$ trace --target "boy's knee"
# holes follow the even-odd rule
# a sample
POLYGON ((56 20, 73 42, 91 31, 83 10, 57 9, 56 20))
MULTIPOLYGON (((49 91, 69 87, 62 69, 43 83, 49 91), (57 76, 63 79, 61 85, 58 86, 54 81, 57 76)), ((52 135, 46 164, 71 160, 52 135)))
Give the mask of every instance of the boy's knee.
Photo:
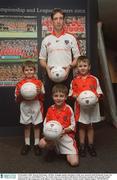
POLYGON ((41 148, 45 148, 47 144, 46 143, 44 139, 42 139, 44 138, 40 139, 39 144, 40 149, 41 148))
POLYGON ((76 159, 76 161, 70 161, 69 164, 74 167, 79 165, 79 163, 76 159))
POLYGON ((72 156, 68 155, 67 158, 67 160, 71 166, 78 166, 79 164, 79 158, 76 156, 74 156, 70 155, 72 156))

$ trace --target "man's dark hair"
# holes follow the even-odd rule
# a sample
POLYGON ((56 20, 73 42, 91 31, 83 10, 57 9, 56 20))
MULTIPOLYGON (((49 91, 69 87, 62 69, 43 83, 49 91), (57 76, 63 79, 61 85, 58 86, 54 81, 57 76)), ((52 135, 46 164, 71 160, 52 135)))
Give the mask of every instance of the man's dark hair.
POLYGON ((53 16, 57 13, 59 13, 63 15, 63 20, 65 18, 65 14, 62 9, 58 8, 57 8, 53 9, 53 10, 51 14, 51 18, 53 21, 53 16))

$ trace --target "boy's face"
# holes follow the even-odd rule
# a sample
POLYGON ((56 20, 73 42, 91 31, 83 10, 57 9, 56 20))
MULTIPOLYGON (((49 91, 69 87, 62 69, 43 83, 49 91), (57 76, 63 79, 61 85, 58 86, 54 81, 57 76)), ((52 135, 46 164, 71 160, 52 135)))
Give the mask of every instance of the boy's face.
POLYGON ((79 73, 84 76, 88 74, 90 70, 90 65, 86 62, 80 61, 82 62, 79 62, 77 66, 78 70, 79 73))
POLYGON ((26 78, 30 78, 34 77, 35 71, 36 70, 32 67, 26 66, 24 69, 24 74, 26 78))
POLYGON ((66 98, 66 94, 65 94, 61 92, 55 92, 53 95, 53 99, 56 106, 61 107, 65 102, 66 98))

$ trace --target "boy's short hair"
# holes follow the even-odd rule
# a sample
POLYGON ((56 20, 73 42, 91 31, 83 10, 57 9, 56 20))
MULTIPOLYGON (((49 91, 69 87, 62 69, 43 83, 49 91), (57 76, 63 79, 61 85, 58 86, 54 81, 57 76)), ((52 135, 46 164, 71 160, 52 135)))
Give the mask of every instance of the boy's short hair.
POLYGON ((53 86, 52 91, 52 95, 57 92, 61 92, 65 94, 67 97, 68 93, 68 89, 65 85, 61 84, 57 84, 53 86))
POLYGON ((90 60, 86 57, 88 56, 79 56, 77 62, 77 66, 78 64, 78 63, 83 62, 85 62, 89 64, 90 66, 90 60))
POLYGON ((59 8, 54 8, 51 14, 51 19, 53 20, 54 15, 57 13, 59 13, 63 15, 63 20, 65 18, 65 14, 63 10, 59 8))
POLYGON ((22 68, 23 72, 26 66, 34 68, 35 72, 36 70, 35 63, 33 61, 29 60, 27 61, 25 61, 22 66, 22 68))

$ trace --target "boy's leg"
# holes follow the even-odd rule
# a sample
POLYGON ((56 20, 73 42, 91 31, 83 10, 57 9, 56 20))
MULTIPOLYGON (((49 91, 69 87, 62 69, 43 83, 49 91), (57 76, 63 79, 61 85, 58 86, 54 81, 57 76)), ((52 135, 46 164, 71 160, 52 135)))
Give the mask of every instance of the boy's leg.
POLYGON ((72 166, 78 166, 79 164, 79 159, 78 154, 68 154, 70 155, 66 155, 68 163, 72 166))
POLYGON ((92 125, 90 125, 92 124, 88 125, 87 131, 88 141, 88 151, 91 156, 96 156, 97 154, 94 147, 94 129, 92 125))
POLYGON ((57 149, 59 153, 59 154, 66 155, 67 160, 70 165, 72 166, 76 166, 80 163, 79 162, 78 150, 75 138, 74 133, 70 134, 72 135, 68 134, 64 134, 58 141, 57 145, 57 149))
POLYGON ((85 125, 81 123, 79 123, 79 138, 80 144, 79 149, 79 153, 81 157, 85 157, 86 155, 86 146, 85 142, 86 132, 86 125, 85 125))
POLYGON ((48 162, 52 162, 54 159, 56 154, 55 150, 55 146, 54 142, 50 141, 46 141, 45 138, 42 138, 39 143, 40 148, 41 148, 45 149, 43 148, 47 149, 46 155, 45 156, 45 160, 48 162))
POLYGON ((34 151, 35 155, 38 155, 36 156, 40 155, 41 151, 39 147, 40 133, 40 131, 39 124, 33 126, 34 132, 34 151))
POLYGON ((25 145, 23 147, 21 151, 22 156, 23 155, 27 155, 30 150, 30 137, 31 125, 29 124, 30 125, 25 125, 24 130, 24 131, 25 145))

